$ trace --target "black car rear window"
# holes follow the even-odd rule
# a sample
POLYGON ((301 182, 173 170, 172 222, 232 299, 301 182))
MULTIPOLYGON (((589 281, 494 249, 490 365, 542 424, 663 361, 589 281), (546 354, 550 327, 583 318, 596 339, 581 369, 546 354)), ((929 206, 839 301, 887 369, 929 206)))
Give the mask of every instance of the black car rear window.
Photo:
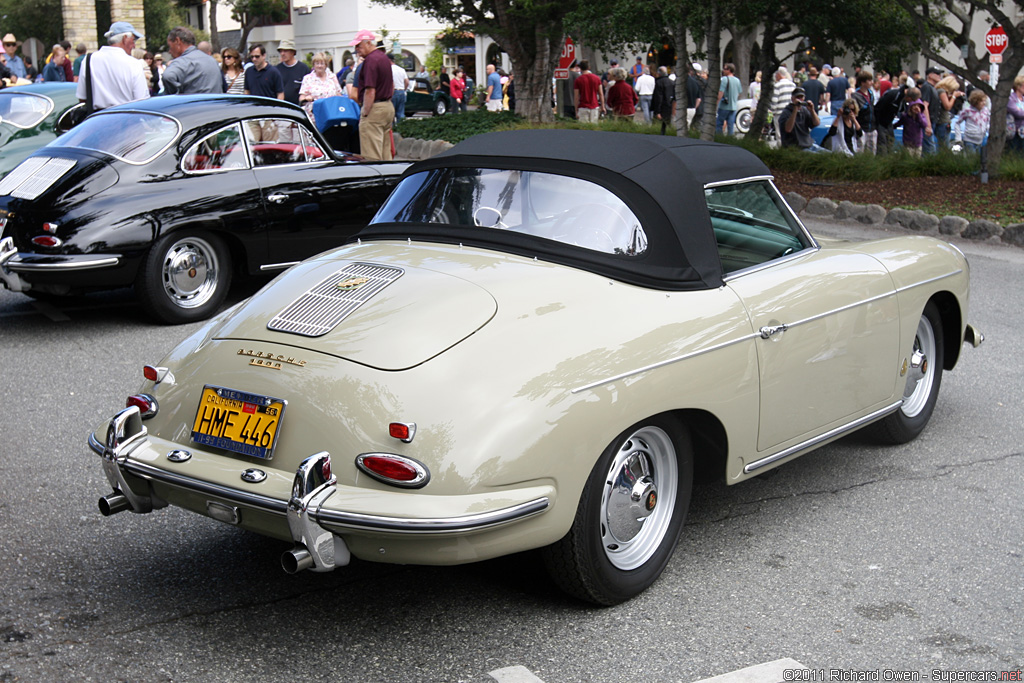
POLYGON ((94 114, 64 135, 50 142, 48 146, 79 148, 101 152, 131 164, 146 164, 158 157, 178 138, 181 127, 175 119, 160 114, 140 112, 113 112, 94 114))

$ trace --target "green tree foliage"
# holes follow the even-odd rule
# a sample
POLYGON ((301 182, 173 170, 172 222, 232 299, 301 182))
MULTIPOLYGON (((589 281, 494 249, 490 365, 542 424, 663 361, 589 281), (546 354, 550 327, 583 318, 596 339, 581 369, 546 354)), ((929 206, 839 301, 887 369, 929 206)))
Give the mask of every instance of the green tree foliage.
POLYGON ((911 18, 922 52, 927 58, 981 89, 991 100, 991 121, 988 145, 988 163, 994 177, 998 175, 1006 136, 1004 121, 1009 97, 1014 79, 1024 66, 1024 14, 1024 1, 1002 2, 998 0, 942 0, 938 2, 912 2, 899 0, 899 4, 911 18), (980 81, 975 75, 989 66, 988 54, 984 45, 978 45, 970 38, 972 29, 980 26, 986 30, 995 25, 1001 25, 1009 39, 1000 68, 998 82, 992 85, 980 81), (941 47, 950 46, 967 47, 965 64, 952 61, 942 54, 941 47), (1010 13, 1019 18, 1015 24, 1010 13), (1015 10, 1009 11, 1005 5, 1011 5, 1015 10))
POLYGON ((166 39, 170 30, 180 25, 186 25, 185 12, 174 0, 143 0, 145 16, 145 26, 144 31, 146 38, 146 50, 155 53, 167 50, 166 39))
MULTIPOLYGON (((0 35, 11 32, 21 41, 31 37, 39 38, 47 51, 40 59, 45 57, 51 46, 63 39, 63 29, 62 6, 60 0, 33 0, 29 3, 25 0, 0 0, 0 17, 6 16, 0 23, 0 35)), ((41 71, 41 63, 36 65, 41 71)))
POLYGON ((238 45, 236 47, 241 54, 245 55, 248 47, 248 37, 252 30, 258 26, 261 21, 280 22, 288 18, 289 4, 287 0, 224 0, 231 9, 232 18, 241 23, 241 32, 238 45))

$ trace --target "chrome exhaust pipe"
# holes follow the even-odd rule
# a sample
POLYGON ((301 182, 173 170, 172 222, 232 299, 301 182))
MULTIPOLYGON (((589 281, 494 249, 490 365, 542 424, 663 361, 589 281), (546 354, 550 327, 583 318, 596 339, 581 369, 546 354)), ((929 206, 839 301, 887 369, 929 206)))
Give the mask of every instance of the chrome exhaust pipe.
POLYGON ((132 508, 125 496, 119 492, 114 492, 99 499, 98 503, 99 511, 106 517, 132 508))
POLYGON ((304 545, 296 545, 294 548, 282 554, 281 559, 281 563, 285 572, 289 574, 295 574, 303 570, 310 569, 315 565, 311 554, 304 545))

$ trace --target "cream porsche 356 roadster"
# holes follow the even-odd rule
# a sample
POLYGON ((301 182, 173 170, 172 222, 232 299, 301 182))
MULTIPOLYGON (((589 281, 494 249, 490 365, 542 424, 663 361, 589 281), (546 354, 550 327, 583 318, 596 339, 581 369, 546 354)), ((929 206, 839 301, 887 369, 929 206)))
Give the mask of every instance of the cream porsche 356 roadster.
POLYGON ((768 168, 743 149, 681 138, 575 131, 519 131, 478 136, 409 169, 371 223, 346 245, 301 263, 179 344, 159 365, 145 366, 142 388, 89 439, 114 489, 98 502, 104 515, 174 505, 293 544, 281 557, 285 570, 329 571, 356 558, 382 563, 461 564, 537 548, 557 584, 584 600, 611 605, 636 595, 657 580, 677 545, 689 505, 694 464, 712 468, 733 485, 865 426, 893 444, 919 435, 933 413, 943 371, 954 368, 964 342, 977 346, 983 337, 967 323, 969 272, 963 253, 946 242, 918 235, 855 243, 817 240, 809 234, 774 186, 768 168))

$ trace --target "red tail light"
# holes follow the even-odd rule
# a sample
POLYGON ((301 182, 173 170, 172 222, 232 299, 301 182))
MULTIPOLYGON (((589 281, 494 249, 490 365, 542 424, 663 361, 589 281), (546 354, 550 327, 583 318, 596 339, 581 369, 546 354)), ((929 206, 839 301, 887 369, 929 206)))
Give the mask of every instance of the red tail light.
POLYGON ((153 417, 158 412, 158 404, 155 398, 147 394, 136 394, 128 397, 126 401, 126 407, 130 407, 134 406, 138 408, 143 419, 147 419, 153 417))
POLYGON ((419 488, 425 485, 429 480, 429 472, 423 464, 411 458, 394 454, 376 453, 358 455, 356 459, 356 464, 359 469, 375 479, 388 484, 408 488, 419 488))
POLYGON ((156 367, 149 365, 145 365, 143 371, 145 379, 155 382, 157 381, 159 376, 158 370, 156 367))
POLYGON ((62 241, 57 237, 50 235, 39 235, 31 239, 31 242, 39 246, 48 247, 58 247, 62 245, 62 241))

